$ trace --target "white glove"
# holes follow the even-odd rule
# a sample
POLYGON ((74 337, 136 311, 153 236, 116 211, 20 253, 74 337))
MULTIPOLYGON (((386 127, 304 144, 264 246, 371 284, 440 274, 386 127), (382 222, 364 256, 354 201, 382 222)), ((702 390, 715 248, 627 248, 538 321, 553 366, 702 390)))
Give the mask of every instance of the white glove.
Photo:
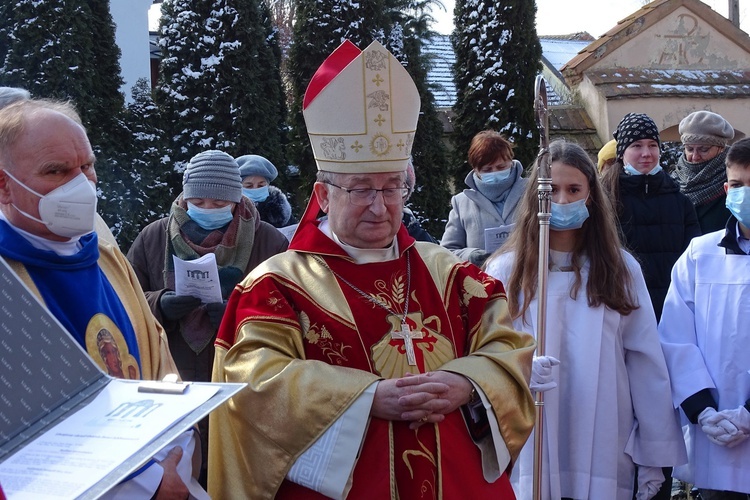
POLYGON ((719 412, 709 406, 701 412, 698 418, 698 423, 703 431, 711 442, 720 446, 733 447, 745 440, 748 436, 742 433, 724 412, 735 410, 726 410, 719 412))
POLYGON ((552 372, 552 367, 559 365, 560 361, 556 358, 551 356, 540 356, 533 358, 531 379, 529 386, 532 391, 539 392, 544 392, 557 387, 557 383, 554 378, 552 372))
POLYGON ((658 492, 665 479, 661 467, 653 467, 638 465, 638 488, 636 496, 636 500, 648 500, 654 497, 658 492))
POLYGON ((734 409, 726 410, 722 410, 719 414, 723 415, 742 433, 747 436, 750 435, 750 414, 744 405, 734 409))

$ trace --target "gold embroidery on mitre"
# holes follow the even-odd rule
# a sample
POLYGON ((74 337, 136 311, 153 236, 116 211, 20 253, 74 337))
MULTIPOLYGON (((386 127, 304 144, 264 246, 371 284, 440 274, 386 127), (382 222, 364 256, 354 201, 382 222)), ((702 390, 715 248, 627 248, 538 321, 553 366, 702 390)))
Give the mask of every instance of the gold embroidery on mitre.
MULTIPOLYGON (((454 358, 454 352, 450 341, 444 336, 425 326, 421 312, 415 312, 407 315, 407 321, 412 331, 423 332, 423 339, 414 339, 413 344, 414 351, 422 354, 416 358, 419 366, 425 371, 437 370, 446 363, 454 358)), ((403 340, 393 339, 390 334, 401 329, 401 318, 394 315, 387 315, 386 320, 389 324, 389 330, 371 349, 372 360, 377 373, 386 378, 402 377, 404 373, 412 371, 409 366, 403 340)))
POLYGON ((381 71, 386 69, 386 64, 388 57, 388 53, 380 50, 371 50, 365 54, 365 65, 368 70, 375 71, 381 71))
POLYGON ((346 149, 345 142, 343 137, 322 137, 320 144, 324 157, 331 160, 346 160, 346 149))
MULTIPOLYGON (((378 90, 367 95, 370 100, 368 104, 368 109, 376 108, 380 111, 384 112, 389 110, 389 95, 386 91, 382 90, 378 90)), ((379 118, 383 118, 380 114, 377 114, 379 118)), ((378 124, 382 126, 382 123, 378 124)))
MULTIPOLYGON (((403 66, 385 47, 376 40, 334 75, 322 89, 316 89, 316 93, 303 110, 308 133, 318 169, 340 173, 392 172, 405 171, 411 151, 419 114, 420 102, 419 93, 411 77, 403 66)), ((327 59, 318 71, 326 71, 333 60, 327 59)), ((340 57, 338 52, 333 57, 340 57)))
POLYGON ((389 153, 391 148, 390 139, 386 136, 379 133, 374 135, 371 141, 370 146, 370 150, 374 155, 379 156, 385 156, 389 153))

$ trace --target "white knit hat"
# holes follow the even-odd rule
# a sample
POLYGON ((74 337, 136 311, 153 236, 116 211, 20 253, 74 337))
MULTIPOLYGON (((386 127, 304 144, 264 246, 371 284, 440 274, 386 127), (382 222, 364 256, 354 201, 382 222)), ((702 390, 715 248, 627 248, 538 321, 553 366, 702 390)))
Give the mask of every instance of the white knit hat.
POLYGON ((307 88, 303 103, 303 113, 318 170, 345 173, 405 172, 412 147, 420 108, 420 99, 416 86, 405 69, 386 48, 376 41, 362 51, 349 41, 345 41, 323 63, 316 72, 307 88))

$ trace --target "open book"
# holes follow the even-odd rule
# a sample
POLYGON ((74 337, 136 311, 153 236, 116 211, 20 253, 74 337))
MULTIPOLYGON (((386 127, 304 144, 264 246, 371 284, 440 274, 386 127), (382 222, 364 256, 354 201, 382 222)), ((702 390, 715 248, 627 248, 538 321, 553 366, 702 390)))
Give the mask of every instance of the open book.
POLYGON ((105 374, 0 257, 0 407, 0 485, 8 498, 97 498, 151 459, 153 455, 242 388, 246 384, 222 384, 136 381, 116 379, 105 374))

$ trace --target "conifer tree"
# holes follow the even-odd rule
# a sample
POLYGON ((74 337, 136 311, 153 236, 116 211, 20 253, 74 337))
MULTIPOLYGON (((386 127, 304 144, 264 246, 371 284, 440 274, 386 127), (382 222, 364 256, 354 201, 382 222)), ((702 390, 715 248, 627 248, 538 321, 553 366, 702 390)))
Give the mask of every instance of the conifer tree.
POLYGON ((533 111, 534 81, 540 68, 541 48, 535 28, 536 3, 528 0, 467 0, 455 3, 455 29, 451 37, 456 57, 454 75, 457 91, 454 124, 454 173, 456 184, 461 185, 469 168, 466 160, 469 144, 474 135, 484 129, 492 129, 505 134, 516 144, 515 156, 528 168, 535 157, 538 140, 538 134, 533 111))
POLYGON ((3 21, 0 27, 0 84, 25 88, 35 97, 53 98, 72 101, 79 113, 97 159, 99 212, 110 225, 126 214, 122 210, 122 198, 127 195, 123 190, 128 174, 129 162, 123 152, 123 144, 127 142, 129 133, 122 120, 124 97, 120 91, 122 83, 119 61, 120 51, 115 42, 115 27, 109 9, 109 0, 71 0, 64 2, 20 0, 16 2, 4 2, 0 10, 3 21))
POLYGON ((162 3, 161 36, 162 59, 157 101, 163 112, 164 126, 169 139, 168 151, 175 171, 179 174, 191 157, 204 150, 220 149, 234 156, 253 153, 265 156, 278 165, 284 165, 284 103, 275 38, 267 20, 267 8, 258 0, 169 0, 162 3))
POLYGON ((201 9, 205 2, 195 1, 167 1, 162 2, 159 32, 159 44, 162 54, 159 73, 159 84, 157 88, 156 101, 162 112, 163 127, 167 135, 167 143, 165 150, 173 165, 174 173, 169 181, 179 192, 180 176, 188 160, 200 151, 215 147, 212 138, 207 137, 206 122, 213 119, 212 115, 207 115, 211 109, 212 88, 203 71, 203 61, 208 60, 213 53, 213 46, 206 47, 207 42, 203 35, 202 25, 206 23, 209 11, 206 7, 201 9))
POLYGON ((122 250, 126 252, 141 229, 151 222, 168 215, 176 194, 169 184, 171 166, 164 156, 165 133, 159 126, 161 122, 159 110, 154 102, 150 82, 147 78, 140 78, 131 89, 132 101, 127 106, 125 116, 126 125, 132 131, 127 149, 131 162, 130 174, 123 183, 123 189, 128 195, 123 197, 122 216, 114 225, 113 230, 118 236, 118 242, 122 250))
POLYGON ((394 24, 388 44, 391 51, 405 66, 417 87, 421 102, 421 110, 413 147, 412 154, 416 177, 415 191, 409 201, 409 205, 425 229, 436 238, 440 238, 443 232, 449 208, 450 193, 447 182, 450 177, 448 168, 447 151, 442 139, 443 127, 437 113, 434 96, 427 80, 430 62, 425 53, 425 45, 429 43, 433 33, 429 28, 431 17, 426 12, 432 2, 428 0, 412 1, 402 1, 398 0, 390 11, 394 18, 394 24))
POLYGON ((90 37, 82 35, 82 25, 89 14, 86 2, 40 2, 32 0, 19 0, 14 2, 1 2, 0 10, 0 84, 25 88, 34 96, 65 99, 83 96, 91 85, 92 74, 87 72, 87 61, 93 58, 93 50, 90 37), (27 21, 34 18, 33 23, 27 21))
POLYGON ((297 0, 295 5, 296 19, 288 63, 293 95, 293 100, 288 121, 290 126, 290 143, 289 150, 290 160, 299 168, 300 180, 297 189, 297 199, 304 202, 309 196, 316 173, 316 169, 302 113, 302 102, 308 83, 319 66, 344 40, 349 40, 362 50, 374 40, 384 43, 390 24, 386 14, 383 0, 363 0, 355 3, 348 0, 297 0))

